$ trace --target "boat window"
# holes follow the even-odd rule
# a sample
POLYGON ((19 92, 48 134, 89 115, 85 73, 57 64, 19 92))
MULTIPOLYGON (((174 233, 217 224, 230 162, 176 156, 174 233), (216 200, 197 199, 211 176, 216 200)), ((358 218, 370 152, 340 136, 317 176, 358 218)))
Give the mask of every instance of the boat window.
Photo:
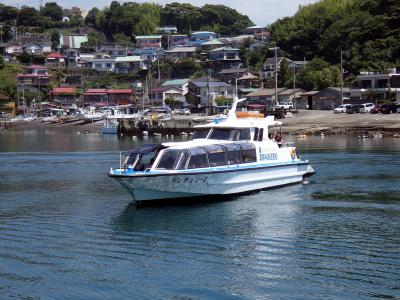
POLYGON ((224 140, 232 140, 232 129, 228 128, 213 128, 213 129, 210 135, 209 139, 224 140))
POLYGON ((237 129, 229 128, 213 128, 213 129, 210 135, 209 139, 224 140, 238 141, 243 140, 251 140, 250 132, 250 128, 241 128, 237 129))
POLYGON ((227 161, 225 149, 223 146, 219 145, 210 145, 205 147, 207 151, 209 163, 210 168, 211 167, 222 166, 227 165, 227 161))
POLYGON ((252 140, 257 141, 262 141, 263 139, 264 129, 262 128, 255 128, 254 139, 252 140))
POLYGON ((239 140, 251 140, 250 131, 250 129, 248 128, 244 128, 242 129, 238 129, 240 133, 238 141, 239 140))
POLYGON ((205 139, 207 136, 210 130, 209 128, 204 128, 200 129, 196 129, 194 132, 192 139, 205 139))
POLYGON ((149 153, 141 154, 139 159, 134 167, 134 170, 141 171, 143 171, 152 167, 153 164, 155 159, 155 152, 147 152, 149 153))
POLYGON ((209 167, 207 155, 207 152, 202 148, 191 148, 193 149, 189 149, 190 153, 190 156, 188 164, 187 169, 204 168, 205 168, 209 167))
POLYGON ((170 149, 172 150, 165 150, 162 155, 157 165, 157 169, 160 169, 173 170, 177 159, 179 156, 181 152, 180 150, 174 150, 170 149))
POLYGON ((242 149, 240 145, 238 144, 228 144, 224 146, 227 148, 227 157, 228 163, 229 165, 236 164, 241 164, 243 161, 242 157, 243 159, 242 149))
POLYGON ((189 152, 187 151, 181 151, 181 152, 178 158, 177 157, 176 165, 175 169, 180 170, 186 169, 187 159, 188 161, 189 156, 189 152))
POLYGON ((256 162, 256 150, 254 145, 249 143, 243 143, 245 144, 241 144, 242 148, 243 158, 243 163, 247 163, 256 162))
POLYGON ((134 165, 139 156, 138 154, 132 153, 128 155, 127 155, 123 163, 123 168, 133 168, 134 165))

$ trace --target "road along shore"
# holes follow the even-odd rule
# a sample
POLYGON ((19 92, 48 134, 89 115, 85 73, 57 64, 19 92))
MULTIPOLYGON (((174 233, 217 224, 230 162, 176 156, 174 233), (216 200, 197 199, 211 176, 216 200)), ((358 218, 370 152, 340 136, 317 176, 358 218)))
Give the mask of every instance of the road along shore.
MULTIPOLYGON (((400 113, 386 114, 334 114, 333 111, 313 111, 301 110, 290 117, 279 120, 283 122, 282 131, 288 134, 317 134, 324 133, 337 134, 367 132, 380 132, 390 134, 400 134, 400 113)), ((156 133, 167 134, 173 134, 193 131, 194 126, 200 124, 205 123, 206 119, 199 121, 199 116, 195 115, 184 116, 176 115, 172 120, 152 124, 147 128, 139 127, 137 122, 129 121, 125 120, 120 123, 121 133, 129 135, 140 135, 145 129, 150 134, 156 133)), ((102 121, 84 124, 81 121, 63 124, 52 124, 44 123, 38 120, 26 122, 9 122, 2 120, 0 122, 0 130, 4 132, 9 130, 48 129, 76 132, 98 132, 103 123, 102 121)))

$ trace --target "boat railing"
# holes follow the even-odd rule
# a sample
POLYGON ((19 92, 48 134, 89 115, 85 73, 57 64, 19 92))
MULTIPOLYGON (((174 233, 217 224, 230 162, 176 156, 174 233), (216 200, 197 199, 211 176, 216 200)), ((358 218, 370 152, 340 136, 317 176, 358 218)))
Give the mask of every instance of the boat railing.
POLYGON ((295 147, 295 142, 283 142, 281 146, 281 148, 284 148, 295 147))

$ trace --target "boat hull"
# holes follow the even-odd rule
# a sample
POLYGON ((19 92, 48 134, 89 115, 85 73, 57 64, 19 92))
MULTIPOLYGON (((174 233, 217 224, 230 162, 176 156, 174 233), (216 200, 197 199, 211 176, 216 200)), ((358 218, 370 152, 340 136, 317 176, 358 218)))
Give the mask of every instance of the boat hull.
POLYGON ((203 196, 232 195, 291 184, 303 182, 304 177, 313 175, 314 171, 308 162, 302 162, 251 168, 236 169, 230 168, 220 171, 201 171, 192 173, 166 174, 151 174, 140 176, 136 176, 110 175, 118 180, 133 197, 135 201, 144 201, 168 199, 200 197, 203 196))

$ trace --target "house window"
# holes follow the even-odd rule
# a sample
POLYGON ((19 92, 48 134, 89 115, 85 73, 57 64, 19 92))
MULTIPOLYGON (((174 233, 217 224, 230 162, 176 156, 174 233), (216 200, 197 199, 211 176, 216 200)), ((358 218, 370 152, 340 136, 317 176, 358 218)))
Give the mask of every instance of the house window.
POLYGON ((106 66, 107 68, 111 68, 112 66, 112 64, 111 63, 107 63, 106 66))

